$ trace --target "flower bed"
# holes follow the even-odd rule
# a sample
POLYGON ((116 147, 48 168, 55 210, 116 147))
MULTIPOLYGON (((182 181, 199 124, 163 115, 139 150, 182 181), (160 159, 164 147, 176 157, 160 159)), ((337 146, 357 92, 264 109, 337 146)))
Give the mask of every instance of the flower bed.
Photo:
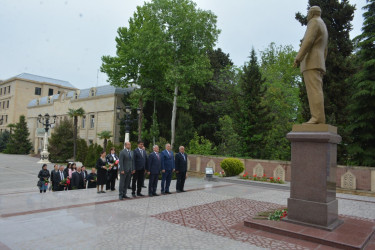
POLYGON ((279 178, 281 177, 276 178, 276 179, 273 177, 268 177, 264 174, 262 177, 255 175, 251 176, 250 177, 246 171, 241 177, 240 175, 240 179, 244 179, 254 181, 268 182, 273 183, 282 184, 286 183, 279 178))

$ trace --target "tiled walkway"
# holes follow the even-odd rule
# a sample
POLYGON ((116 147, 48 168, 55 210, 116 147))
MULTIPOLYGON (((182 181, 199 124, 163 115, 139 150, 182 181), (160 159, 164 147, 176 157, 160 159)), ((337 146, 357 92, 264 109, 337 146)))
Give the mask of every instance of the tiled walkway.
MULTIPOLYGON (((8 155, 0 155, 0 249, 153 249, 256 249, 260 248, 275 249, 330 249, 320 245, 267 233, 244 227, 243 220, 261 211, 285 206, 290 193, 286 190, 279 190, 220 182, 208 182, 201 179, 189 178, 185 187, 189 192, 149 198, 149 197, 119 201, 117 192, 108 192, 104 194, 98 194, 93 190, 79 190, 64 192, 49 192, 40 195, 34 186, 39 166, 32 164, 33 158, 21 156, 22 166, 13 165, 11 170, 5 169, 4 162, 9 162, 8 155), (12 183, 12 178, 16 178, 19 186, 2 185, 2 181, 12 183), (35 172, 32 182, 30 179, 35 172), (7 178, 2 174, 7 173, 7 178)), ((339 194, 339 214, 358 217, 364 220, 375 221, 375 198, 339 194)), ((173 188, 176 181, 172 181, 173 188)))

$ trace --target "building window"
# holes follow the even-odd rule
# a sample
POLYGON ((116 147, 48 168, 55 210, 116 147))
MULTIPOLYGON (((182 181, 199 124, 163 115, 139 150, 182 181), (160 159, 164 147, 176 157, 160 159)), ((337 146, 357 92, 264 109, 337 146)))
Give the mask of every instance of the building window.
POLYGON ((90 96, 93 96, 91 97, 95 96, 96 92, 96 89, 94 88, 93 87, 90 91, 90 96))
POLYGON ((35 87, 35 95, 41 95, 41 88, 37 87, 35 87))
POLYGON ((86 116, 83 116, 82 119, 82 129, 85 128, 86 118, 86 116))
POLYGON ((90 128, 94 128, 95 124, 95 115, 91 115, 90 118, 90 128))
POLYGON ((93 144, 93 140, 89 140, 89 145, 92 145, 93 144))
POLYGON ((74 95, 75 99, 78 99, 78 94, 79 93, 75 92, 75 97, 74 95))
POLYGON ((0 94, 1 96, 3 91, 1 87, 0 89, 0 94))
POLYGON ((3 101, 3 109, 5 109, 5 101, 3 101))
POLYGON ((7 100, 7 108, 9 108, 9 100, 7 100))
POLYGON ((48 92, 48 96, 52 96, 54 91, 54 90, 50 88, 48 92))
POLYGON ((62 92, 58 91, 57 94, 60 94, 62 92))
POLYGON ((6 87, 4 87, 4 96, 6 93, 6 87))
POLYGON ((8 93, 10 93, 11 86, 8 86, 8 93))
POLYGON ((5 123, 9 122, 8 121, 8 115, 5 115, 5 123))

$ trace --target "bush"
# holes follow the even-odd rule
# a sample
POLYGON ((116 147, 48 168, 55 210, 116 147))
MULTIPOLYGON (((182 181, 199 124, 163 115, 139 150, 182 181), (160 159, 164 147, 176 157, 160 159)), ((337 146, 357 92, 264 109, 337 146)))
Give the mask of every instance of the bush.
POLYGON ((188 153, 190 154, 207 155, 211 155, 215 154, 216 150, 216 147, 214 147, 212 142, 202 136, 200 136, 196 133, 194 133, 194 138, 190 141, 188 149, 188 153))
POLYGON ((234 176, 238 175, 242 172, 244 171, 244 164, 238 159, 230 158, 226 158, 228 159, 224 159, 220 164, 221 168, 225 171, 225 175, 228 177, 230 176, 234 176))

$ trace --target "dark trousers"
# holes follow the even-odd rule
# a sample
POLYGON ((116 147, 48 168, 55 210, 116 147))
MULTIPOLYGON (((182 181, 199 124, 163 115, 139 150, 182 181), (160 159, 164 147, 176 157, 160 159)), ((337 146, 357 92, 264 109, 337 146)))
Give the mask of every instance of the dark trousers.
POLYGON ((109 189, 113 191, 114 189, 115 191, 115 185, 117 177, 117 171, 114 171, 110 173, 107 180, 106 185, 106 190, 110 190, 109 189))
POLYGON ((184 186, 186 177, 186 171, 181 172, 180 170, 179 173, 176 173, 177 180, 176 185, 176 190, 182 191, 184 190, 184 186))
POLYGON ((125 174, 120 174, 119 192, 119 196, 120 198, 125 196, 127 193, 128 186, 130 182, 131 178, 131 172, 125 172, 125 174))
POLYGON ((52 182, 52 190, 55 191, 60 191, 60 186, 58 182, 52 182))
POLYGON ((135 194, 136 190, 138 195, 139 194, 141 193, 142 186, 143 184, 144 170, 135 170, 137 171, 133 174, 132 181, 132 194, 135 194))
POLYGON ((161 188, 161 192, 169 192, 169 189, 172 177, 172 170, 165 170, 164 174, 163 172, 162 175, 161 188))
POLYGON ((150 174, 149 179, 149 186, 148 188, 149 192, 148 190, 149 195, 151 194, 155 194, 157 189, 157 185, 159 176, 159 174, 150 174))

